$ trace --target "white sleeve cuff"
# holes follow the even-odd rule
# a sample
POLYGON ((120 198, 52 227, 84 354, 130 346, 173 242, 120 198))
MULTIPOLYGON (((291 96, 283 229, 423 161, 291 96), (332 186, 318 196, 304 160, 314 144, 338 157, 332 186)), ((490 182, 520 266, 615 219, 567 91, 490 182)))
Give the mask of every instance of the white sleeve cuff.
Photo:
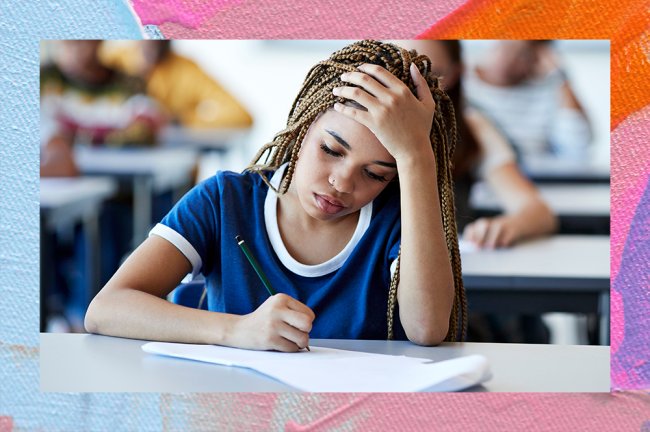
POLYGON ((396 259, 391 263, 390 268, 390 270, 391 282, 397 267, 397 259, 396 259))
POLYGON ((191 280, 198 275, 202 267, 202 261, 200 256, 192 245, 180 234, 169 227, 159 223, 153 227, 149 233, 149 236, 156 235, 167 240, 171 243, 188 259, 192 266, 191 280))

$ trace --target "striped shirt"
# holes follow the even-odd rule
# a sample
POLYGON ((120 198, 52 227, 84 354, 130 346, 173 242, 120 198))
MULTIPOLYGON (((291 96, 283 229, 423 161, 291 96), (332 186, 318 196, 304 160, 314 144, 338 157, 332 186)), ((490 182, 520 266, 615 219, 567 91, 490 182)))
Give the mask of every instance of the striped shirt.
POLYGON ((560 90, 564 80, 563 74, 559 71, 551 73, 545 77, 527 81, 516 86, 506 87, 490 85, 479 78, 475 69, 471 68, 465 78, 465 96, 470 104, 483 112, 501 131, 510 141, 522 159, 539 156, 554 156, 572 159, 581 159, 585 157, 592 137, 587 119, 578 110, 560 107, 561 95, 560 90))

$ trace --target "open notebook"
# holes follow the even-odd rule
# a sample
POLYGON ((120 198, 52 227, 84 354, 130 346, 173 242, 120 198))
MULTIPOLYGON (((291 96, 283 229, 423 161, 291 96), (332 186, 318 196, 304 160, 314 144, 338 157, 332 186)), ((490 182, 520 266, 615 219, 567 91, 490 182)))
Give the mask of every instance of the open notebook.
POLYGON ((458 391, 489 380, 491 375, 486 357, 479 355, 472 355, 444 361, 433 361, 428 359, 368 353, 311 346, 311 352, 286 353, 248 350, 210 345, 151 342, 143 345, 142 349, 148 353, 194 360, 228 366, 248 368, 269 376, 300 390, 314 392, 404 392, 427 391, 458 391))

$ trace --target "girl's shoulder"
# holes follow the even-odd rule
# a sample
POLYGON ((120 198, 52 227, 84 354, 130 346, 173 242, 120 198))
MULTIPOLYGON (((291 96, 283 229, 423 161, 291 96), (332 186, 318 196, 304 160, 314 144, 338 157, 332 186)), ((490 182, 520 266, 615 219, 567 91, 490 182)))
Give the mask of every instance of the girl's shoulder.
POLYGON ((203 181, 206 187, 216 187, 220 189, 233 187, 256 188, 268 188, 259 174, 251 171, 236 172, 227 170, 217 171, 216 174, 203 181))

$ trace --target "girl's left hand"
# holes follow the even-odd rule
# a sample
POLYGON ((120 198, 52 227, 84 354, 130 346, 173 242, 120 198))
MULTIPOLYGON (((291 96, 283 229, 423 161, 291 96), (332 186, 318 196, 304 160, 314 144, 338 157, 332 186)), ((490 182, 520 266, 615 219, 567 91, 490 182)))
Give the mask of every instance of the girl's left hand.
POLYGON ((405 157, 417 157, 425 152, 431 155, 430 135, 435 107, 435 103, 426 81, 415 65, 411 63, 410 72, 416 86, 417 98, 404 83, 383 67, 372 64, 364 64, 358 67, 359 72, 342 73, 341 80, 360 87, 347 86, 333 88, 334 95, 355 101, 367 109, 367 111, 338 103, 334 105, 335 110, 360 123, 372 131, 380 142, 397 161, 405 157))

